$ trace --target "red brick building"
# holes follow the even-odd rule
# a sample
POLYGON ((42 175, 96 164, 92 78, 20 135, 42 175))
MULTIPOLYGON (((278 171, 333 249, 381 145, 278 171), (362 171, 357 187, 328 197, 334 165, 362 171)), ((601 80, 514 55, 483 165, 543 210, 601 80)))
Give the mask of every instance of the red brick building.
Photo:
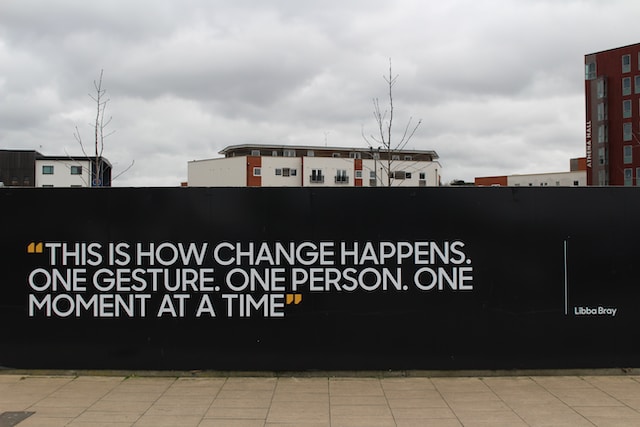
POLYGON ((640 43, 585 55, 585 77, 586 121, 585 126, 586 148, 587 185, 622 185, 627 186, 640 185, 640 43))

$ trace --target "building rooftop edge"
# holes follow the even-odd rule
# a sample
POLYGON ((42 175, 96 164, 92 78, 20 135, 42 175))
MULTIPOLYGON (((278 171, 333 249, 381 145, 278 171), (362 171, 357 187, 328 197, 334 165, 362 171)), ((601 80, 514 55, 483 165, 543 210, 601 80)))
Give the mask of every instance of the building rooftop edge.
MULTIPOLYGON (((95 157, 87 156, 53 156, 41 155, 35 159, 38 160, 67 161, 88 161, 93 162, 95 159, 95 157)), ((100 160, 110 166, 112 166, 109 160, 105 157, 99 156, 100 160)))
POLYGON ((36 155, 37 156, 43 156, 41 153, 36 150, 22 149, 0 149, 0 152, 22 153, 32 153, 36 155))
POLYGON ((517 174, 503 175, 487 176, 483 176, 475 177, 475 179, 493 179, 498 178, 519 177, 538 176, 551 175, 555 175, 566 174, 564 175, 572 174, 576 174, 580 173, 581 174, 586 173, 586 170, 575 170, 571 171, 545 172, 527 173, 517 174))
POLYGON ((528 173, 518 174, 506 175, 509 177, 519 177, 532 176, 549 175, 570 174, 586 173, 586 171, 584 170, 576 170, 572 171, 568 171, 548 172, 528 173))
MULTIPOLYGON (((225 148, 218 152, 223 155, 233 150, 254 148, 259 149, 287 149, 325 151, 344 151, 365 152, 378 151, 378 149, 358 147, 321 146, 301 145, 271 144, 239 144, 225 147, 225 148)), ((427 154, 433 156, 434 160, 440 158, 434 150, 425 150, 403 149, 401 150, 392 150, 393 152, 400 153, 410 153, 427 154)), ((379 150, 383 152, 387 150, 379 150)))
MULTIPOLYGON (((0 152, 23 153, 33 153, 36 160, 60 160, 79 161, 83 160, 94 161, 95 157, 93 156, 89 156, 53 155, 44 155, 36 150, 22 149, 0 149, 0 152)), ((110 166, 112 166, 109 160, 105 157, 99 155, 99 158, 110 166)))
POLYGON ((634 43, 614 48, 607 49, 595 52, 589 53, 584 55, 585 57, 588 56, 595 55, 603 53, 610 52, 618 50, 625 49, 636 46, 640 46, 640 43, 634 43))

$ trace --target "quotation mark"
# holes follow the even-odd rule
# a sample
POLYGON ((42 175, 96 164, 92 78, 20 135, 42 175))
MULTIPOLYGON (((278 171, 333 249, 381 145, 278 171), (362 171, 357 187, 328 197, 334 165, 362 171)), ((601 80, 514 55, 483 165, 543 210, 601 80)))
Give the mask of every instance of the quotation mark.
POLYGON ((43 253, 43 243, 41 242, 35 243, 37 242, 32 242, 28 244, 27 249, 27 253, 43 253))
POLYGON ((302 301, 302 294, 287 294, 286 297, 286 304, 288 305, 292 304, 297 305, 302 301))

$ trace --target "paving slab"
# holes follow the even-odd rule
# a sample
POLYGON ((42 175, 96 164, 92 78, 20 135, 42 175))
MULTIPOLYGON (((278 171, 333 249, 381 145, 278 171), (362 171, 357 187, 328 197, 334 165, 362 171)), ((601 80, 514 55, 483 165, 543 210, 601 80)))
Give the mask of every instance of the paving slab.
POLYGON ((525 375, 425 376, 388 376, 362 372, 337 375, 315 373, 311 378, 304 373, 266 376, 232 375, 226 376, 154 375, 60 374, 0 373, 0 426, 73 426, 116 426, 275 427, 408 427, 429 425, 437 427, 510 426, 546 427, 551 426, 640 426, 640 375, 599 375, 597 371, 582 375, 525 375), (14 415, 21 413, 30 415, 22 419, 14 415), (8 421, 2 425, 3 415, 8 421))

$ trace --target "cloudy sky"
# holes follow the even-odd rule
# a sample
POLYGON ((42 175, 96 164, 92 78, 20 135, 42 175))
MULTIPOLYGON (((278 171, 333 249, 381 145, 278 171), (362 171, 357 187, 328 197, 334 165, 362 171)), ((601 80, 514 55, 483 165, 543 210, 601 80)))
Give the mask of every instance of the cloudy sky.
POLYGON ((386 89, 382 75, 388 72, 389 58, 398 77, 393 93, 398 132, 410 117, 423 122, 408 147, 438 152, 443 169, 443 181, 472 180, 476 176, 562 171, 569 169, 569 158, 584 156, 584 54, 640 42, 638 23, 640 4, 637 0, 320 0, 95 0, 1 0, 0 5, 0 149, 35 149, 46 155, 82 154, 73 134, 76 125, 86 143, 91 144, 95 104, 89 96, 102 69, 109 102, 106 114, 113 117, 104 152, 118 174, 134 160, 135 165, 113 183, 118 186, 174 186, 186 180, 188 160, 218 157, 220 150, 229 145, 251 143, 345 146, 366 146, 360 132, 374 133, 372 98, 385 101, 386 89))

